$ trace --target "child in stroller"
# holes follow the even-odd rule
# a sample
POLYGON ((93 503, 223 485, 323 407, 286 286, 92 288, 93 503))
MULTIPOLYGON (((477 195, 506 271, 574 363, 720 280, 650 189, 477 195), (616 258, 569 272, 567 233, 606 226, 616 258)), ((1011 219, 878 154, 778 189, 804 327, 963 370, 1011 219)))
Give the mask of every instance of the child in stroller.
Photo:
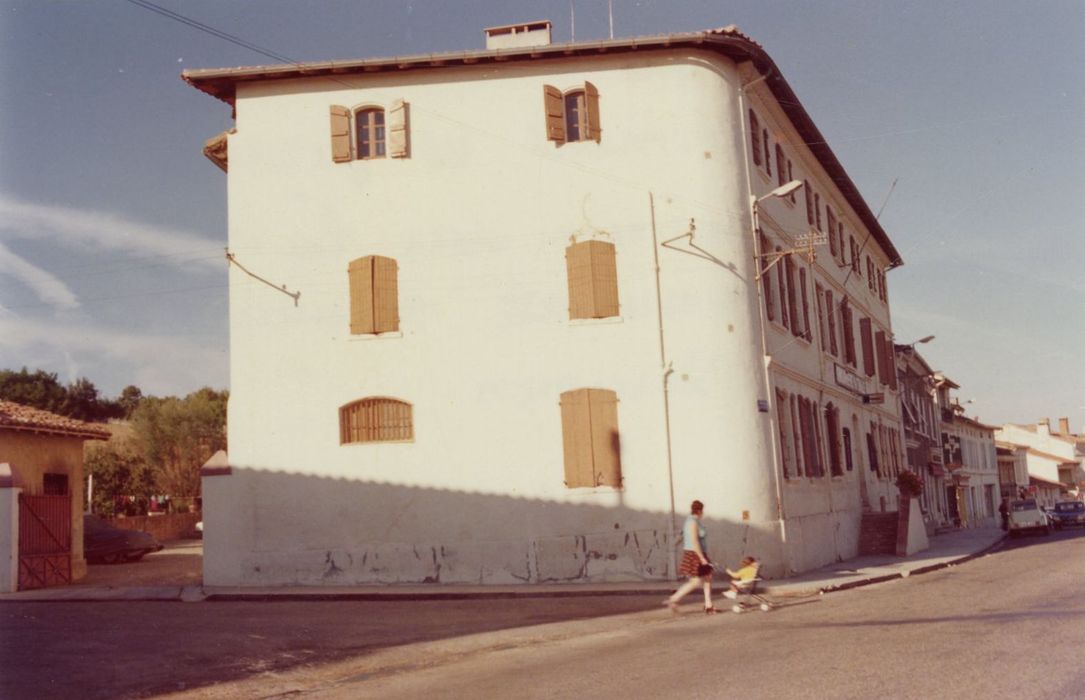
POLYGON ((767 611, 772 608, 772 603, 757 593, 757 585, 760 580, 759 575, 760 563, 752 556, 747 556, 742 559, 738 571, 724 570, 733 579, 729 589, 722 595, 737 602, 731 607, 734 612, 740 612, 750 608, 759 607, 763 611, 767 611), (752 602, 751 598, 757 602, 752 602))

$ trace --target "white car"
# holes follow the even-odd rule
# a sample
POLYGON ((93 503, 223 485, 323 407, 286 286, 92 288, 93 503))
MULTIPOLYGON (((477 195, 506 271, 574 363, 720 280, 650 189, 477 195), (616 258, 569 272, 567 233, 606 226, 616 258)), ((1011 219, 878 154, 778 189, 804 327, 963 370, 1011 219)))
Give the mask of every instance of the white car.
POLYGON ((1012 500, 1009 505, 1009 536, 1016 536, 1023 532, 1031 530, 1036 531, 1041 531, 1045 534, 1050 533, 1050 526, 1047 516, 1034 499, 1012 500))

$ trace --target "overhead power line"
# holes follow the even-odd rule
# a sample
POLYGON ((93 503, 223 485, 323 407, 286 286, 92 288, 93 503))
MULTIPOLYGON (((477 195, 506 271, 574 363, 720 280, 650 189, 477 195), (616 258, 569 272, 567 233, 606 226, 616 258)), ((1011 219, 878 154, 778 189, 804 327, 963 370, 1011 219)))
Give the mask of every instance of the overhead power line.
POLYGON ((290 64, 299 64, 298 60, 294 59, 264 48, 233 35, 227 33, 193 19, 167 9, 146 0, 126 0, 132 4, 216 37, 227 41, 236 45, 253 51, 279 62, 290 64))

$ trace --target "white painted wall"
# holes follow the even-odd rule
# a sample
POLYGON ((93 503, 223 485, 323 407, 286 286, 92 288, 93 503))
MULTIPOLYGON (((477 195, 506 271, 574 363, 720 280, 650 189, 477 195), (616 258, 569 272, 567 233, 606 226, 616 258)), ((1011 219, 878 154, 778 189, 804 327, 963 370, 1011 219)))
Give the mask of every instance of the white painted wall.
MULTIPOLYGON (((767 399, 745 172, 745 137, 736 69, 714 54, 614 57, 238 85, 237 131, 229 137, 229 248, 250 271, 302 294, 298 303, 238 271, 231 271, 231 392, 229 430, 231 475, 204 478, 206 585, 379 583, 417 581, 485 583, 666 578, 672 574, 673 532, 694 497, 705 501, 711 554, 724 562, 754 551, 772 572, 816 565, 854 554, 858 523, 857 474, 820 485, 792 485, 796 528, 780 535, 772 414, 758 413, 757 399, 767 399), (617 392, 624 488, 568 489, 564 486, 559 394, 577 387, 603 387, 617 392), (411 158, 333 163, 330 158, 328 106, 390 105, 398 98, 410 103, 411 158), (568 320, 564 250, 570 241, 595 237, 616 244, 621 317, 588 322, 568 320), (347 263, 369 253, 397 260, 401 332, 376 338, 349 335, 347 263), (392 396, 414 405, 413 442, 338 445, 338 408, 366 396, 392 396), (602 141, 554 145, 544 139, 542 84, 570 89, 588 80, 600 90, 602 141), (661 247, 658 297, 652 232, 661 242, 686 232, 693 218, 701 256, 661 247), (668 381, 671 455, 668 461, 663 361, 673 369, 668 381)), ((775 339, 770 353, 816 376, 820 360, 775 339)), ((894 419, 895 399, 856 420, 894 419)))

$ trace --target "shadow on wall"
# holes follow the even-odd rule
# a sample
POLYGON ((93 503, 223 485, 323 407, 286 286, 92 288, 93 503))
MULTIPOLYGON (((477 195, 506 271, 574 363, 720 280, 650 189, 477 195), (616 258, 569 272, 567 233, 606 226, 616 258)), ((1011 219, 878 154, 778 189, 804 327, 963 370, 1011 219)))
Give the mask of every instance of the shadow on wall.
MULTIPOLYGON (((231 467, 228 474, 204 477, 204 580, 206 585, 506 584, 644 581, 673 579, 675 550, 681 546, 677 532, 686 515, 684 507, 671 523, 670 513, 633 509, 623 504, 623 493, 601 488, 570 493, 594 502, 579 504, 231 467)), ((754 553, 766 563, 769 576, 781 558, 774 524, 737 523, 710 517, 712 494, 704 493, 710 557, 720 563, 735 564, 745 553, 754 553)))

